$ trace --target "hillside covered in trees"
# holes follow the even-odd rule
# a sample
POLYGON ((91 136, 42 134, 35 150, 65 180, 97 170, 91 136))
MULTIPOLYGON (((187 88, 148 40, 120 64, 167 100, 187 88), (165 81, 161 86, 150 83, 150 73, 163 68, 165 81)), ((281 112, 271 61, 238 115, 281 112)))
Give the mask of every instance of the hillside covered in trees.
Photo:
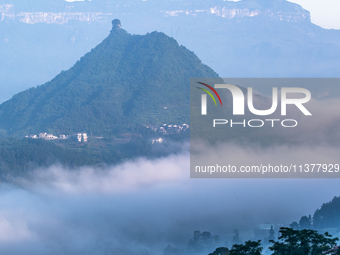
POLYGON ((311 215, 307 216, 302 216, 299 222, 294 222, 289 225, 295 229, 328 229, 326 228, 337 230, 337 232, 340 232, 340 197, 335 196, 330 202, 325 203, 318 209, 314 213, 313 218, 311 215))
POLYGON ((128 139, 105 138, 99 139, 91 139, 86 143, 79 143, 75 137, 64 140, 49 141, 41 139, 22 138, 24 139, 10 138, 0 139, 0 181, 11 181, 11 178, 16 176, 23 177, 27 174, 30 174, 32 170, 40 167, 45 168, 54 165, 60 165, 70 169, 85 166, 92 166, 103 167, 110 165, 118 164, 130 159, 141 157, 152 159, 174 154, 182 153, 183 147, 183 143, 188 140, 189 132, 170 134, 163 138, 164 143, 152 143, 152 138, 154 138, 154 131, 128 139))
POLYGON ((21 92, 0 106, 0 131, 9 135, 24 135, 43 132, 58 134, 81 132, 85 132, 97 134, 114 134, 121 133, 135 124, 148 125, 168 123, 173 124, 189 123, 189 85, 191 77, 219 77, 214 71, 199 60, 194 53, 179 44, 173 39, 162 33, 154 32, 143 35, 132 35, 123 30, 119 20, 114 20, 112 29, 108 37, 100 44, 84 56, 71 69, 62 72, 52 80, 43 85, 21 92))

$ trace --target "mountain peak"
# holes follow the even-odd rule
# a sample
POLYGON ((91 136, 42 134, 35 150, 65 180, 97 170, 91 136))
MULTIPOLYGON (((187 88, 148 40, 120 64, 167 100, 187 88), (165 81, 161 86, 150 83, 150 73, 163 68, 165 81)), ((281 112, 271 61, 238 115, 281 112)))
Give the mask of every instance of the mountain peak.
POLYGON ((112 31, 119 30, 121 29, 121 21, 118 19, 114 19, 112 22, 112 31))

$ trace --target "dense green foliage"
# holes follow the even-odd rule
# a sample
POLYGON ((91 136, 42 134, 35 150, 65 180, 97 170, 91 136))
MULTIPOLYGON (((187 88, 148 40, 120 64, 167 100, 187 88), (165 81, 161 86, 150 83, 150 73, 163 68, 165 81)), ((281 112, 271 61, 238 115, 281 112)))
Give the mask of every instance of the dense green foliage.
POLYGON ((4 129, 9 134, 18 134, 23 135, 44 132, 59 134, 71 134, 77 132, 85 132, 97 134, 115 134, 124 132, 129 126, 137 124, 144 125, 169 123, 174 124, 189 123, 189 94, 190 77, 218 77, 214 71, 201 63, 194 53, 180 45, 173 39, 162 33, 154 32, 143 36, 129 34, 115 23, 111 32, 107 38, 89 53, 84 56, 70 69, 62 72, 52 80, 43 85, 21 92, 0 106, 0 129, 4 129))
POLYGON ((305 230, 295 230, 291 228, 281 228, 280 231, 281 236, 280 236, 278 241, 270 241, 274 244, 268 248, 273 251, 272 255, 299 255, 303 254, 310 255, 317 255, 322 254, 323 251, 327 251, 334 247, 339 239, 338 238, 334 238, 326 232, 325 234, 319 234, 317 231, 304 229, 305 230))
POLYGON ((261 255, 262 247, 260 247, 261 243, 260 239, 259 241, 246 241, 245 244, 234 244, 231 249, 229 254, 232 255, 261 255))
MULTIPOLYGON (((325 234, 320 234, 316 231, 312 230, 295 230, 291 228, 286 228, 284 227, 280 229, 280 236, 278 241, 271 240, 270 242, 272 243, 269 249, 272 255, 320 255, 334 248, 339 240, 338 238, 334 238, 326 232, 325 234)), ((224 247, 217 248, 214 252, 208 255, 261 255, 263 249, 261 246, 261 241, 259 240, 257 241, 247 241, 243 244, 234 244, 230 250, 228 248, 224 247)), ((329 254, 340 254, 340 249, 334 251, 334 253, 326 253, 329 254)))

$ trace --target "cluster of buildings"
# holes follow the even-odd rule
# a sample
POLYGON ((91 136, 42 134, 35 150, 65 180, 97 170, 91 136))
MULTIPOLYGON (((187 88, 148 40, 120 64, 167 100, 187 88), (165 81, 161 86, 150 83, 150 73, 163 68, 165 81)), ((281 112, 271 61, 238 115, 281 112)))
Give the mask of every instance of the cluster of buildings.
POLYGON ((27 138, 38 139, 50 140, 63 139, 68 139, 71 137, 77 136, 76 137, 78 142, 87 142, 88 140, 88 138, 87 133, 79 133, 75 135, 67 135, 61 134, 63 135, 56 136, 52 134, 44 133, 40 133, 39 135, 31 134, 32 135, 28 135, 24 136, 27 138))
MULTIPOLYGON (((58 136, 52 134, 44 133, 39 133, 39 135, 33 134, 24 136, 27 138, 36 139, 52 140, 63 139, 71 139, 69 138, 75 139, 79 142, 84 142, 84 143, 88 142, 88 137, 87 133, 79 133, 72 135, 66 135, 62 134, 58 136)), ((188 130, 190 125, 186 124, 179 125, 173 124, 163 124, 163 125, 159 127, 155 126, 151 127, 152 126, 146 126, 146 128, 150 128, 155 132, 157 132, 165 134, 170 134, 183 132, 188 130)), ((152 140, 152 144, 159 143, 163 143, 163 138, 160 138, 152 140)), ((101 137, 96 137, 99 138, 103 138, 101 137)))
MULTIPOLYGON (((157 131, 160 133, 167 134, 179 133, 185 131, 186 131, 189 129, 189 125, 187 124, 178 125, 174 124, 163 124, 162 126, 158 127, 151 127, 151 128, 154 132, 158 132, 157 131)), ((154 139, 152 140, 152 144, 161 143, 163 143, 163 139, 161 138, 157 138, 159 139, 154 139)), ((150 128, 148 125, 146 128, 150 128)))
MULTIPOLYGON (((158 132, 166 134, 167 133, 177 133, 188 130, 189 129, 189 125, 187 124, 178 125, 174 124, 163 124, 162 126, 158 127, 151 127, 154 132, 158 131, 158 132)), ((147 128, 150 128, 148 125, 147 128)))

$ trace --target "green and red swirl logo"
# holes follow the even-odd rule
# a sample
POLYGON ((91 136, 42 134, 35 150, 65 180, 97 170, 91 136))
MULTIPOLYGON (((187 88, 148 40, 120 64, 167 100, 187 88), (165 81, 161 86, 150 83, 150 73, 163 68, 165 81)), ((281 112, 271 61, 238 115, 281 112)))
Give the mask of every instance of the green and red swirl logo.
MULTIPOLYGON (((216 90, 214 88, 207 84, 200 82, 196 82, 198 83, 205 86, 211 90, 217 97, 218 98, 221 105, 222 107, 222 102, 220 97, 216 90)), ((213 100, 216 106, 217 106, 216 100, 215 99, 211 92, 206 89, 199 87, 197 87, 197 88, 206 92, 213 100)))

